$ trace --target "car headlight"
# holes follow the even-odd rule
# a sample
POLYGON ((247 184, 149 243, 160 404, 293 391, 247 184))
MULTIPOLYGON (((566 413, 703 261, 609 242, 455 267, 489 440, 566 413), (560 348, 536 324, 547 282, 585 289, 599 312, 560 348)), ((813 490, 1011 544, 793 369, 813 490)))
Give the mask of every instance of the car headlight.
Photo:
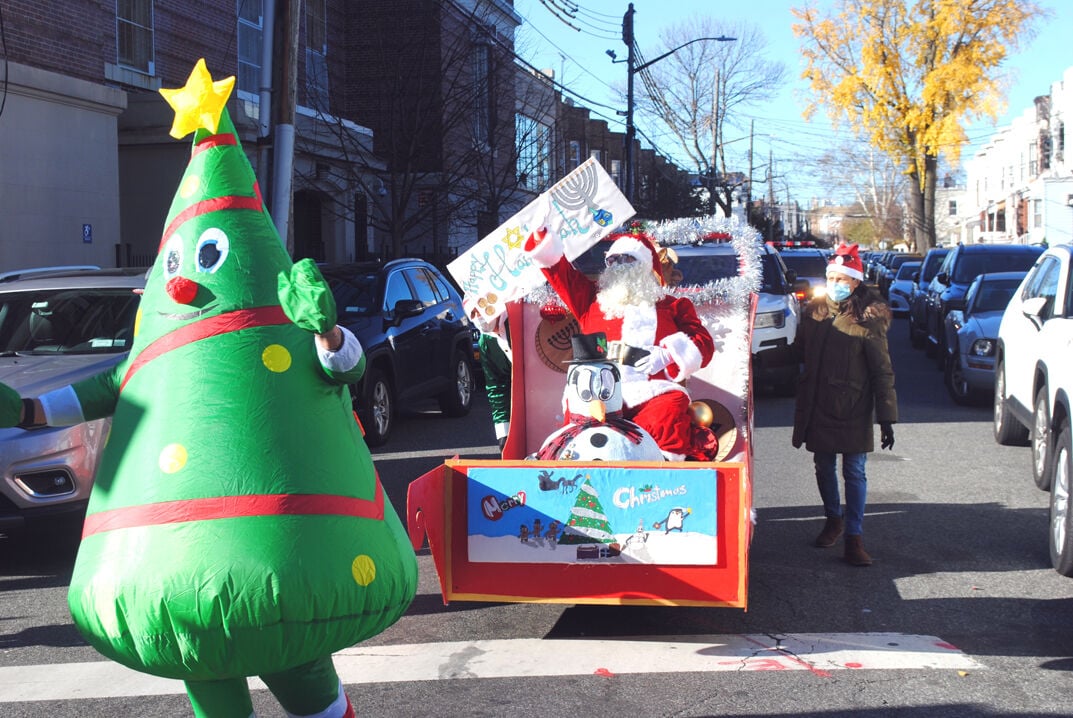
POLYGON ((978 339, 973 342, 970 348, 970 354, 979 357, 984 357, 993 356, 995 352, 995 339, 978 339))
POLYGON ((755 318, 754 324, 754 328, 782 328, 785 324, 785 314, 782 310, 775 312, 768 312, 758 313, 755 318))

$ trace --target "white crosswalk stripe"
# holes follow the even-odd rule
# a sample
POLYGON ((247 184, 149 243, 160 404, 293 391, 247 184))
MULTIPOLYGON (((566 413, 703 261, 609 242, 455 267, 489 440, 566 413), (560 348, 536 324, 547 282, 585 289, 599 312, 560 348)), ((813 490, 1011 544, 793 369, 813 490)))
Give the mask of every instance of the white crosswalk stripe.
MULTIPOLYGON (((937 637, 891 633, 751 635, 651 637, 625 640, 549 639, 517 639, 354 647, 335 653, 335 664, 344 685, 460 679, 685 672, 807 670, 821 675, 840 670, 881 670, 900 669, 979 670, 986 667, 937 637)), ((64 681, 55 681, 55 666, 12 666, 0 668, 0 703, 30 701, 117 698, 126 696, 183 694, 182 682, 145 675, 108 661, 62 664, 64 681)), ((254 677, 250 687, 261 690, 265 686, 254 677)))

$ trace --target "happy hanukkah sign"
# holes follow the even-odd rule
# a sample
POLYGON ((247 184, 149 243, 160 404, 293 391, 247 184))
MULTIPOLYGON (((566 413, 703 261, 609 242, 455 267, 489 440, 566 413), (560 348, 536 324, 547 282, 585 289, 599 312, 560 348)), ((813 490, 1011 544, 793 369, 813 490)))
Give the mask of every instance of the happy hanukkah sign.
POLYGON ((635 211, 610 177, 594 158, 590 158, 479 242, 448 265, 447 269, 459 284, 466 296, 473 299, 487 321, 505 311, 506 303, 524 296, 544 283, 544 276, 524 252, 523 245, 530 234, 542 227, 562 238, 566 258, 571 261, 633 215, 635 211))

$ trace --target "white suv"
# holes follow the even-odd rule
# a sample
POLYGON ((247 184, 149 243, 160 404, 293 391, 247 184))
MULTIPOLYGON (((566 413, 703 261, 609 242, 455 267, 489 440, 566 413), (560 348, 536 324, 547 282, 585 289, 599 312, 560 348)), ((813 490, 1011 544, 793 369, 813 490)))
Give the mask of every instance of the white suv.
POLYGON ((1064 575, 1073 576, 1073 508, 1070 501, 1073 458, 1071 407, 1070 395, 1073 391, 1073 364, 1070 360, 1073 343, 1073 251, 1069 245, 1058 245, 1050 248, 1039 257, 1005 310, 1000 327, 996 360, 993 427, 996 441, 1001 444, 1022 444, 1029 440, 1032 448, 1032 474, 1038 487, 1051 493, 1050 545, 1052 561, 1056 570, 1064 575))

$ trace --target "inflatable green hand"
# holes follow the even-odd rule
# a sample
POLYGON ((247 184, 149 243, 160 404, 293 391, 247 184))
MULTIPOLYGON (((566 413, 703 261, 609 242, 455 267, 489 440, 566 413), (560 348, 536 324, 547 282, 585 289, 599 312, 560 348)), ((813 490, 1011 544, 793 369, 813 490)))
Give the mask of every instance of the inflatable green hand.
POLYGON ((18 424, 21 418, 22 402, 20 395, 14 390, 0 382, 0 428, 5 428, 14 426, 18 424))
POLYGON ((328 333, 336 324, 337 312, 334 298, 325 280, 313 260, 306 258, 294 264, 289 274, 282 271, 278 277, 278 290, 280 303, 288 318, 299 327, 320 334, 328 333))

